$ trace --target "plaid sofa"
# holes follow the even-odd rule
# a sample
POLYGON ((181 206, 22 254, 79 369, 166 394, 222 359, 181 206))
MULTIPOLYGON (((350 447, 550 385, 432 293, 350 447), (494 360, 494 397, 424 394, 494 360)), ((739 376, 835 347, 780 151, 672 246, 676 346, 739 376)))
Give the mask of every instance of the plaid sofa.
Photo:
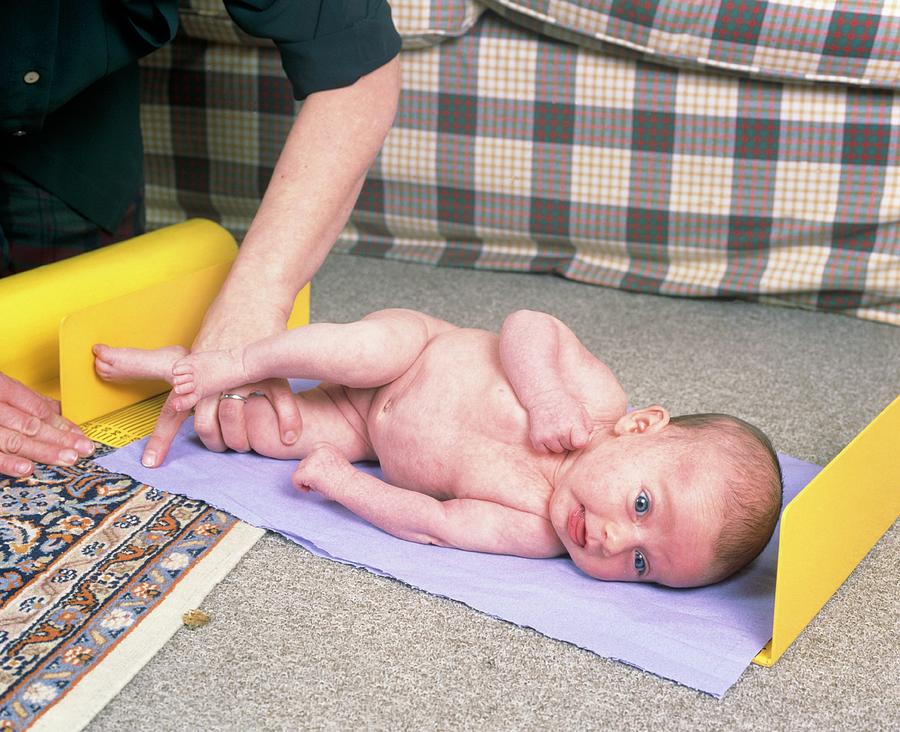
MULTIPOLYGON (((900 5, 893 1, 712 0, 392 0, 395 21, 404 39, 402 96, 396 123, 370 173, 337 250, 358 254, 455 266, 552 273, 584 282, 667 295, 750 299, 838 312, 900 325, 900 5)), ((194 216, 212 217, 241 237, 248 227, 296 110, 274 46, 237 32, 216 0, 191 0, 182 6, 182 28, 176 41, 143 61, 143 106, 148 224, 155 228, 194 216)))

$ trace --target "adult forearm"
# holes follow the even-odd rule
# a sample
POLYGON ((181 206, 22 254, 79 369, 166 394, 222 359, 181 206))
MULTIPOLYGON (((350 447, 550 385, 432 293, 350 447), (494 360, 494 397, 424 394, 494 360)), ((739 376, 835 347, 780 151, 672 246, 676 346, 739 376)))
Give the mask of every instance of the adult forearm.
MULTIPOLYGON (((208 310, 192 347, 195 352, 239 347, 284 330, 297 292, 308 282, 330 250, 350 214, 365 176, 392 123, 399 91, 399 66, 396 58, 348 87, 317 93, 308 97, 290 132, 268 188, 225 284, 208 310)), ((194 429, 209 449, 249 449, 243 419, 230 403, 222 408, 211 396, 195 406, 194 429)), ((267 395, 276 410, 283 442, 293 444, 300 426, 300 416, 287 382, 279 381, 253 386, 267 395)), ((167 401, 144 455, 145 465, 158 465, 162 461, 184 417, 167 401)))
POLYGON ((313 94, 305 101, 288 137, 261 205, 242 244, 240 253, 223 290, 223 297, 256 300, 266 308, 277 307, 288 315, 296 294, 311 278, 327 255, 350 215, 369 167, 380 149, 393 121, 399 90, 399 61, 395 59, 348 87, 313 94))

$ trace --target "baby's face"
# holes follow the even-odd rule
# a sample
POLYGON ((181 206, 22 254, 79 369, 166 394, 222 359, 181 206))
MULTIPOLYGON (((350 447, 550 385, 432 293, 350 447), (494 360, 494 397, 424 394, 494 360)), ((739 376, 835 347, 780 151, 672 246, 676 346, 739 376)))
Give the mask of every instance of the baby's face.
POLYGON ((675 587, 694 586, 707 583, 708 570, 713 566, 714 543, 722 527, 719 499, 726 474, 712 447, 671 439, 660 432, 597 437, 597 443, 571 456, 572 464, 564 467, 550 502, 550 518, 555 530, 577 566, 590 576, 605 580, 654 582, 675 587))

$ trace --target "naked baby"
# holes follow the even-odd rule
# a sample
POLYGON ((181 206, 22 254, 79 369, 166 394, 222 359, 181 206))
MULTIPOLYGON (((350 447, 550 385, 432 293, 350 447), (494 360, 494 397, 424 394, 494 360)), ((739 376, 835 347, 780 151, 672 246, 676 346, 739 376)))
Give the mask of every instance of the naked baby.
POLYGON ((298 441, 289 447, 280 442, 275 412, 264 397, 244 401, 251 450, 276 458, 301 458, 292 480, 299 489, 319 492, 393 535, 410 541, 527 557, 569 556, 584 573, 603 580, 646 581, 673 586, 696 586, 719 581, 747 565, 767 544, 781 509, 781 475, 776 456, 764 435, 746 422, 724 415, 693 415, 671 418, 660 405, 628 411, 625 392, 609 368, 585 348, 568 327, 548 314, 522 310, 507 317, 499 334, 459 326, 410 310, 384 310, 348 324, 313 324, 233 350, 189 354, 174 348, 153 351, 95 346, 96 370, 105 379, 164 378, 174 386, 176 410, 190 410, 199 399, 271 377, 300 377, 322 381, 316 389, 296 394, 304 424, 298 441), (379 460, 386 481, 356 470, 352 461, 379 460))

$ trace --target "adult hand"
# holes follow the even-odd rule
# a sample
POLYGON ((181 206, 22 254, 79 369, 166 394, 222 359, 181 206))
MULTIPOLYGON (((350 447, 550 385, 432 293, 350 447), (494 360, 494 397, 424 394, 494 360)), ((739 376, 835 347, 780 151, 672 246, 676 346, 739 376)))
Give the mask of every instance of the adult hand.
MULTIPOLYGON (((285 314, 278 309, 243 301, 240 305, 221 296, 208 311, 202 328, 192 347, 193 352, 227 349, 245 345, 284 330, 285 314)), ((219 452, 231 449, 242 452, 251 450, 244 417, 244 402, 232 399, 219 401, 218 396, 202 399, 194 408, 194 430, 208 449, 219 452)), ((283 379, 268 379, 264 381, 229 388, 228 392, 244 396, 254 392, 262 393, 271 403, 278 418, 278 428, 283 444, 290 445, 298 439, 302 424, 298 408, 288 382, 283 379)), ((156 467, 162 463, 187 413, 174 411, 171 393, 163 406, 159 419, 143 453, 142 462, 146 467, 156 467)))
POLYGON ((30 475, 33 471, 35 462, 69 466, 93 453, 94 445, 75 424, 61 416, 59 403, 31 390, 18 381, 0 372, 0 474, 18 477, 30 475))

